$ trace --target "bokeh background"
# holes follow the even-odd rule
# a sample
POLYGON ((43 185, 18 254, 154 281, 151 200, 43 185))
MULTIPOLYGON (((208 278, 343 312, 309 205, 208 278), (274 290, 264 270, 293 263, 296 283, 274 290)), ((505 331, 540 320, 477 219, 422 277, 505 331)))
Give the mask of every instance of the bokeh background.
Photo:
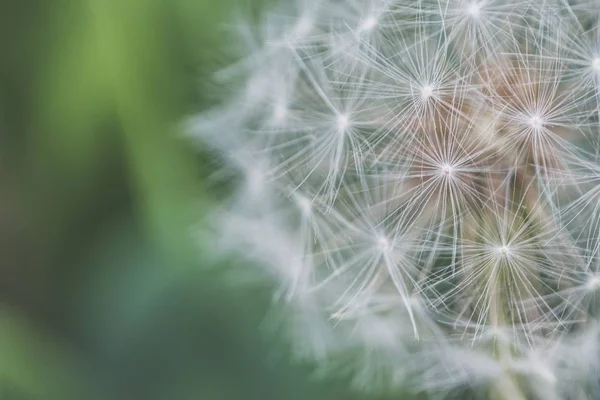
POLYGON ((262 328, 270 303, 269 288, 255 286, 244 291, 221 284, 219 271, 228 265, 215 265, 208 244, 195 234, 204 217, 222 197, 208 180, 213 167, 208 152, 184 139, 179 122, 186 116, 213 104, 218 88, 206 83, 231 44, 219 30, 237 4, 231 0, 3 0, 0 9, 0 399, 43 400, 98 399, 215 399, 362 399, 366 396, 352 391, 344 379, 314 379, 311 365, 292 361, 282 336, 262 328))

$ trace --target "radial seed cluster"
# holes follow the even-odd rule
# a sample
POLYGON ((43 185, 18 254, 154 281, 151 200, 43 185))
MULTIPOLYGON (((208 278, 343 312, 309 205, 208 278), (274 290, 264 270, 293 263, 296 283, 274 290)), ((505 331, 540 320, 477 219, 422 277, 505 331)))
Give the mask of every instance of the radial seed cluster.
POLYGON ((323 369, 351 375, 359 386, 368 390, 401 388, 445 396, 467 387, 499 399, 600 399, 600 302, 600 1, 540 0, 287 0, 237 24, 238 37, 230 42, 236 61, 217 73, 223 104, 193 119, 193 133, 218 154, 224 167, 214 176, 233 185, 232 195, 214 215, 220 252, 238 254, 250 261, 244 269, 266 270, 279 287, 275 297, 284 304, 285 328, 298 354, 315 360, 323 369))

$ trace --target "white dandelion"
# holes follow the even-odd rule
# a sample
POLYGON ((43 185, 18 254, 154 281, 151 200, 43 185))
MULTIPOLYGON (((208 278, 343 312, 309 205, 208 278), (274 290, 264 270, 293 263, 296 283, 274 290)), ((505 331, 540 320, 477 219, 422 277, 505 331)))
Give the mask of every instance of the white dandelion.
POLYGON ((596 399, 600 397, 598 320, 600 313, 600 69, 599 12, 598 2, 562 0, 282 0, 255 21, 237 25, 244 39, 235 42, 239 58, 216 76, 229 89, 218 107, 192 118, 191 132, 220 158, 223 168, 214 176, 232 183, 231 195, 214 213, 215 248, 224 255, 235 254, 248 261, 242 271, 232 269, 230 276, 242 286, 242 276, 257 276, 277 283, 274 298, 280 303, 268 321, 278 320, 297 356, 313 360, 321 372, 347 375, 364 392, 407 390, 440 398, 470 394, 494 399, 596 399))

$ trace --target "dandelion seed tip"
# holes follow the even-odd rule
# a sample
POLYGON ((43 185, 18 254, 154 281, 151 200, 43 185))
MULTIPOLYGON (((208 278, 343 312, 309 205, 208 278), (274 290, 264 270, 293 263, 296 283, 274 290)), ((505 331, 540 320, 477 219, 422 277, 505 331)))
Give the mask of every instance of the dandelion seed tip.
POLYGON ((537 371, 539 376, 547 382, 551 384, 555 384, 557 382, 557 378, 555 374, 548 368, 544 366, 540 366, 539 370, 537 371))
POLYGON ((365 19, 362 23, 360 27, 361 32, 362 31, 370 31, 374 29, 378 23, 378 21, 376 17, 370 16, 365 19))
POLYGON ((247 173, 246 178, 248 187, 251 192, 256 194, 261 192, 265 186, 265 176, 263 170, 259 168, 251 168, 247 173))
POLYGON ((307 198, 302 196, 298 196, 297 203, 299 207, 305 215, 310 214, 311 212, 312 206, 312 202, 307 198))
POLYGON ((409 302, 410 306, 414 308, 418 308, 422 303, 420 296, 418 293, 412 293, 409 297, 409 302))
POLYGON ((421 89, 421 99, 424 101, 430 100, 429 99, 432 95, 433 97, 433 91, 434 89, 432 85, 424 85, 421 89))
POLYGON ((600 288, 600 276, 596 275, 593 276, 588 279, 588 286, 589 290, 594 291, 600 288))
POLYGON ((421 92, 421 98, 424 100, 428 100, 433 94, 434 89, 433 86, 428 84, 423 86, 421 92))
POLYGON ((537 129, 541 128, 544 124, 544 120, 538 115, 535 115, 530 118, 530 124, 533 128, 537 129))
POLYGON ((349 119, 347 115, 339 115, 337 119, 337 126, 340 131, 343 131, 348 127, 349 123, 349 119))
POLYGON ((448 164, 444 164, 441 169, 442 174, 446 176, 451 176, 453 172, 453 168, 452 165, 448 164))
POLYGON ((600 72, 600 57, 595 57, 592 61, 592 68, 596 71, 600 72))
POLYGON ((390 246, 389 240, 385 237, 383 236, 379 236, 377 239, 377 246, 381 251, 385 251, 389 250, 390 246))
POLYGON ((293 33, 297 36, 303 36, 309 33, 312 28, 312 23, 311 19, 306 16, 302 16, 297 22, 293 30, 293 33))
POLYGON ((503 257, 507 257, 510 255, 511 251, 510 247, 507 245, 500 245, 502 246, 498 246, 496 250, 499 255, 503 257))
POLYGON ((480 4, 476 2, 471 2, 467 7, 466 11, 468 15, 475 18, 479 17, 481 12, 481 6, 480 4))
POLYGON ((288 111, 286 106, 282 104, 277 104, 274 108, 273 113, 273 117, 276 123, 277 122, 281 122, 286 118, 287 114, 288 111))

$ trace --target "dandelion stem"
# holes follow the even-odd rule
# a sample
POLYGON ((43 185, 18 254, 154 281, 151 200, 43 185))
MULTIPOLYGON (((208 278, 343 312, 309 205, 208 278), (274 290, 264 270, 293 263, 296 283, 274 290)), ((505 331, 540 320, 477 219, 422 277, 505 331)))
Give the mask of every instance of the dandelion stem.
MULTIPOLYGON (((526 396, 522 392, 516 380, 514 374, 505 371, 493 382, 490 395, 490 398, 494 400, 526 400, 526 396)), ((494 286, 491 292, 490 322, 493 329, 499 329, 506 325, 506 318, 503 303, 501 286, 500 282, 502 278, 502 270, 500 273, 494 274, 489 278, 494 279, 494 286)), ((497 357, 501 364, 505 367, 511 356, 510 350, 505 342, 500 341, 496 341, 494 350, 497 357)))

